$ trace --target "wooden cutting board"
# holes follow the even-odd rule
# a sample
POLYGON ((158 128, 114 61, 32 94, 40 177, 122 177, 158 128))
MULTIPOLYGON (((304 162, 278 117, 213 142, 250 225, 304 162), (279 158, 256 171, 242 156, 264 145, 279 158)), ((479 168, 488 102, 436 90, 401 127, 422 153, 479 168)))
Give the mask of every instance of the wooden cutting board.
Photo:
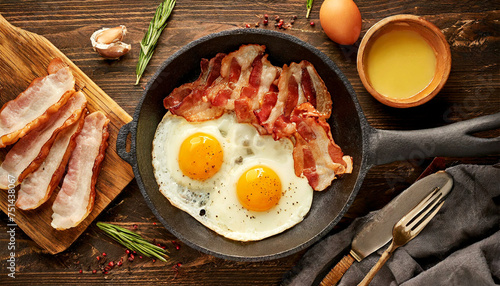
MULTIPOLYGON (((17 225, 40 246, 53 254, 66 250, 85 230, 89 225, 108 205, 134 177, 131 167, 119 157, 116 151, 116 139, 120 128, 133 119, 128 114, 58 49, 44 37, 18 28, 11 25, 0 14, 0 106, 13 99, 21 92, 25 90, 34 78, 47 76, 47 66, 52 59, 58 57, 68 64, 75 78, 77 87, 81 89, 87 98, 89 112, 101 110, 110 118, 109 131, 109 144, 96 187, 96 198, 94 208, 87 218, 81 223, 77 227, 62 231, 51 228, 52 204, 60 187, 55 190, 50 200, 37 209, 30 211, 24 211, 12 207, 7 200, 7 191, 0 190, 0 209, 14 219, 13 225, 17 225)), ((0 161, 4 160, 6 154, 10 147, 0 149, 0 161)))

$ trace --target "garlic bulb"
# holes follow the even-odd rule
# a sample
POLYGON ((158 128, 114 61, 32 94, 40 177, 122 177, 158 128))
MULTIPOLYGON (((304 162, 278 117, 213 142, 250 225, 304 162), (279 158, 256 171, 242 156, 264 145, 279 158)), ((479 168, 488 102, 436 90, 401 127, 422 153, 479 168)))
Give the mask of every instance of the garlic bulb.
POLYGON ((90 38, 93 48, 97 52, 103 57, 109 59, 117 59, 122 56, 128 53, 131 49, 131 45, 122 42, 123 39, 127 32, 125 25, 121 25, 113 28, 103 28, 94 32, 90 38))

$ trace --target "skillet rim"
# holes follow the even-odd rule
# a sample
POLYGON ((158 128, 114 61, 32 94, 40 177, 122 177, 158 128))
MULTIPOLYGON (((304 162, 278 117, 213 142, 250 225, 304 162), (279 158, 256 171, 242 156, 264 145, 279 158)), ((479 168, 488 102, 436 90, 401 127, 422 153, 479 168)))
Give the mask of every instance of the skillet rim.
POLYGON ((375 131, 368 123, 357 99, 354 90, 347 78, 340 69, 328 56, 312 45, 294 36, 287 34, 271 30, 257 29, 232 29, 209 34, 192 41, 185 45, 165 60, 157 69, 146 85, 141 98, 137 105, 131 122, 127 124, 131 135, 130 156, 130 164, 133 169, 137 184, 149 208, 166 229, 184 243, 190 247, 197 250, 217 257, 234 261, 251 262, 267 261, 282 258, 298 252, 310 246, 318 241, 331 231, 344 215, 352 204, 362 184, 367 172, 372 165, 368 160, 372 153, 369 147, 370 135, 375 131), (297 44, 308 50, 319 58, 334 71, 345 87, 353 103, 356 110, 356 114, 359 118, 362 145, 360 166, 354 186, 351 191, 347 201, 334 219, 320 232, 306 241, 293 248, 273 254, 247 257, 249 256, 244 256, 230 255, 211 250, 192 242, 187 238, 174 230, 158 211, 147 192, 139 168, 139 163, 137 159, 136 145, 137 135, 137 128, 141 111, 145 100, 149 91, 159 76, 168 65, 180 55, 192 48, 204 42, 220 37, 236 35, 240 35, 244 34, 263 35, 280 38, 297 44))

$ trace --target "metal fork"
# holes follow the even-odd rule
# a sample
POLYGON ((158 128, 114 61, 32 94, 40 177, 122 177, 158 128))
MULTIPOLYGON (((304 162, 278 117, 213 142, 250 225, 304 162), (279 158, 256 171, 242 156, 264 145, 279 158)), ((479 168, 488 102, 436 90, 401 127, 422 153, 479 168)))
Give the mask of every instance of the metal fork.
POLYGON ((436 214, 444 203, 445 198, 439 188, 436 188, 406 215, 402 217, 400 221, 396 223, 393 229, 393 238, 390 245, 381 256, 379 260, 360 283, 358 286, 365 286, 369 284, 375 275, 390 257, 397 248, 406 244, 421 232, 422 230, 436 214))

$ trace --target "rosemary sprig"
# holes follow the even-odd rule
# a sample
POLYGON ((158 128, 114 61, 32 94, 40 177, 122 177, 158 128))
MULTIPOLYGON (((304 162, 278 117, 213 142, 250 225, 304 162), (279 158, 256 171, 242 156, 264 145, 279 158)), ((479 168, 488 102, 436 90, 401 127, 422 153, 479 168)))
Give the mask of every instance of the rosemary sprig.
POLYGON ((138 234, 122 227, 111 224, 101 222, 97 222, 97 226, 102 230, 109 236, 124 246, 131 250, 141 253, 147 257, 155 257, 165 262, 166 262, 165 256, 167 252, 166 250, 153 244, 152 244, 144 239, 138 234))
POLYGON ((312 8, 313 2, 315 0, 307 0, 307 4, 306 7, 307 9, 306 18, 309 18, 310 13, 312 8))
POLYGON ((138 85, 141 78, 153 54, 159 38, 163 30, 167 25, 167 21, 175 5, 176 1, 174 0, 164 0, 157 8, 154 16, 150 23, 148 30, 144 36, 141 42, 141 46, 139 58, 136 68, 136 72, 137 78, 135 85, 138 85))

